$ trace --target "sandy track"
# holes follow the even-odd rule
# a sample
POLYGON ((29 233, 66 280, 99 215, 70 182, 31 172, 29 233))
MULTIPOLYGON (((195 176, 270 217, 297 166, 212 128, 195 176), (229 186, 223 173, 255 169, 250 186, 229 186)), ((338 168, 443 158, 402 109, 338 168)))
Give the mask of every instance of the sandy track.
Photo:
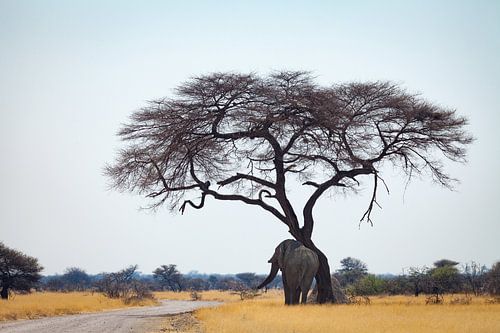
POLYGON ((214 306, 220 304, 219 302, 196 301, 162 301, 162 304, 158 306, 124 309, 88 314, 72 315, 39 319, 0 323, 0 332, 19 333, 31 332, 44 333, 55 333, 112 332, 150 332, 159 329, 163 317, 170 315, 192 311, 198 308, 214 306))

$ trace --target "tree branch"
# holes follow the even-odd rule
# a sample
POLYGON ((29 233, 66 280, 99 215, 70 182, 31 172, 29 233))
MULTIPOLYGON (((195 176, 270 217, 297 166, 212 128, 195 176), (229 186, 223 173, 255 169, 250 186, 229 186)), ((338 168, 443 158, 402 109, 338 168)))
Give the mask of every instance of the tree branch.
POLYGON ((204 207, 205 200, 206 194, 205 192, 202 192, 202 195, 200 203, 198 205, 194 204, 191 200, 186 200, 181 206, 179 210, 181 211, 181 214, 184 214, 186 204, 188 204, 192 206, 192 207, 196 209, 200 209, 204 207))
POLYGON ((153 198, 158 196, 164 193, 169 192, 185 190, 189 190, 192 189, 197 188, 201 185, 195 184, 186 186, 176 187, 172 187, 168 186, 167 180, 164 177, 161 171, 161 170, 157 164, 152 158, 150 161, 156 170, 164 188, 161 191, 148 194, 147 197, 151 197, 153 198))
POLYGON ((382 208, 378 203, 376 199, 377 190, 378 184, 378 178, 379 178, 376 172, 374 174, 374 184, 372 196, 369 204, 368 208, 360 220, 360 224, 366 217, 366 221, 372 226, 373 226, 373 222, 371 219, 371 215, 374 204, 375 204, 380 208, 382 208))
POLYGON ((276 185, 274 183, 270 182, 258 177, 251 175, 239 173, 236 174, 236 175, 226 179, 222 181, 217 182, 218 185, 223 186, 230 184, 230 183, 244 179, 252 181, 264 186, 274 189, 276 185))
POLYGON ((322 194, 327 190, 333 186, 346 186, 340 182, 344 177, 353 178, 359 175, 365 175, 374 173, 374 168, 361 168, 359 169, 353 169, 349 171, 342 171, 338 173, 330 179, 324 183, 320 184, 310 197, 306 203, 303 210, 304 221, 304 225, 302 230, 304 237, 311 237, 314 225, 314 221, 312 213, 314 207, 317 201, 322 194))
POLYGON ((254 199, 244 196, 236 194, 222 194, 216 191, 210 189, 210 182, 203 182, 197 177, 194 166, 193 156, 191 155, 189 156, 190 168, 190 173, 193 178, 199 186, 202 192, 202 198, 201 203, 197 205, 193 204, 190 200, 186 200, 181 207, 183 213, 184 212, 186 204, 190 204, 193 208, 198 209, 202 208, 204 205, 205 196, 210 195, 218 200, 229 201, 239 201, 251 205, 255 205, 260 207, 269 212, 279 219, 279 220, 288 225, 286 217, 281 213, 277 209, 261 200, 261 196, 259 193, 259 199, 254 199))

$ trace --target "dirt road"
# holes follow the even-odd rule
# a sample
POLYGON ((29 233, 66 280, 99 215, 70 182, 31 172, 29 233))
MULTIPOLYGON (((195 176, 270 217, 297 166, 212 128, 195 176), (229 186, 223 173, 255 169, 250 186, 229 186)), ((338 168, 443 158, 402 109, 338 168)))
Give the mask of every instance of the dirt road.
POLYGON ((117 332, 140 333, 159 331, 162 318, 168 315, 188 312, 198 308, 218 305, 218 302, 196 301, 162 301, 162 305, 151 307, 145 307, 124 309, 88 314, 72 315, 31 320, 25 320, 10 322, 0 322, 0 332, 19 333, 31 332, 44 333, 64 333, 117 332))

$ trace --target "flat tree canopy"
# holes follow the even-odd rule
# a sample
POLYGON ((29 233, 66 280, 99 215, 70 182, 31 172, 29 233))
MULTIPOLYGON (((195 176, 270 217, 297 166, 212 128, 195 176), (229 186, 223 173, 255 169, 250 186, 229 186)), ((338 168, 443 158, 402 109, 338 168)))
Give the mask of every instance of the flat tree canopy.
POLYGON ((37 259, 29 256, 19 251, 9 248, 0 241, 0 294, 2 299, 8 299, 10 289, 28 291, 35 286, 35 285, 41 278, 40 272, 44 269, 39 264, 37 259))
POLYGON ((308 72, 282 71, 263 77, 254 74, 216 73, 196 77, 179 86, 174 97, 155 100, 133 114, 129 123, 120 130, 119 134, 125 145, 118 155, 114 164, 107 166, 106 173, 115 189, 135 192, 151 199, 151 208, 156 208, 166 203, 171 210, 179 208, 183 213, 187 206, 198 209, 204 207, 206 196, 219 200, 237 201, 263 209, 285 224, 293 237, 318 253, 320 260, 320 270, 316 277, 319 286, 318 299, 321 303, 333 299, 330 280, 330 271, 326 257, 311 241, 314 226, 313 209, 318 199, 333 187, 354 188, 360 184, 361 176, 372 177, 373 194, 362 219, 371 223, 371 212, 376 202, 377 190, 382 181, 381 172, 383 164, 389 164, 404 171, 408 176, 427 175, 440 184, 450 188, 454 181, 443 169, 443 158, 464 163, 466 155, 466 147, 473 139, 464 129, 468 121, 451 110, 428 102, 390 82, 347 83, 330 86, 318 86, 308 72), (298 181, 310 189, 310 195, 301 208, 292 206, 288 198, 289 183, 298 181), (195 203, 189 199, 201 193, 201 200, 195 203))

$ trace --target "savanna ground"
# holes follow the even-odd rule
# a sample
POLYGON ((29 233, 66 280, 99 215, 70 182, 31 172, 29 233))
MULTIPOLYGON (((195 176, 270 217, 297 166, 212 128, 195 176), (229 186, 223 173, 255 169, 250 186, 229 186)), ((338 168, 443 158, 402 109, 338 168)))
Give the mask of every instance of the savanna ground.
POLYGON ((23 319, 32 319, 62 315, 73 314, 96 312, 106 310, 123 308, 133 306, 156 305, 157 301, 153 299, 148 299, 135 302, 125 302, 120 299, 111 299, 99 293, 83 292, 70 292, 66 293, 56 292, 36 292, 28 294, 15 294, 12 298, 7 301, 0 301, 0 321, 23 319))
MULTIPOLYGON (((427 297, 397 296, 372 296, 368 305, 363 299, 360 304, 342 305, 283 306, 283 294, 278 291, 272 291, 252 299, 241 300, 240 294, 227 292, 207 291, 193 295, 188 292, 165 292, 155 293, 156 299, 192 300, 194 295, 206 301, 214 300, 226 303, 218 307, 201 309, 191 314, 174 315, 166 317, 161 332, 252 333, 286 333, 365 332, 500 332, 500 302, 493 302, 489 297, 475 297, 468 299, 463 295, 450 295, 445 297, 444 304, 430 305, 425 303, 427 297)), ((75 293, 36 293, 25 295, 16 295, 12 300, 0 302, 0 320, 27 319, 66 314, 93 312, 135 306, 156 304, 154 300, 133 304, 126 304, 120 300, 107 298, 97 293, 73 292, 75 293)))
MULTIPOLYGON (((185 314, 168 318, 164 325, 164 331, 168 332, 245 333, 286 333, 367 332, 500 332, 500 302, 487 297, 473 297, 469 299, 463 295, 447 295, 443 304, 426 304, 426 296, 379 296, 371 297, 369 305, 362 299, 360 304, 342 305, 313 305, 288 307, 283 305, 282 293, 273 291, 253 299, 241 301, 239 295, 213 292, 201 293, 202 300, 216 299, 227 303, 222 306, 197 310, 193 315, 185 314)), ((177 293, 173 295, 162 293, 157 297, 189 299, 189 293, 177 293)))

